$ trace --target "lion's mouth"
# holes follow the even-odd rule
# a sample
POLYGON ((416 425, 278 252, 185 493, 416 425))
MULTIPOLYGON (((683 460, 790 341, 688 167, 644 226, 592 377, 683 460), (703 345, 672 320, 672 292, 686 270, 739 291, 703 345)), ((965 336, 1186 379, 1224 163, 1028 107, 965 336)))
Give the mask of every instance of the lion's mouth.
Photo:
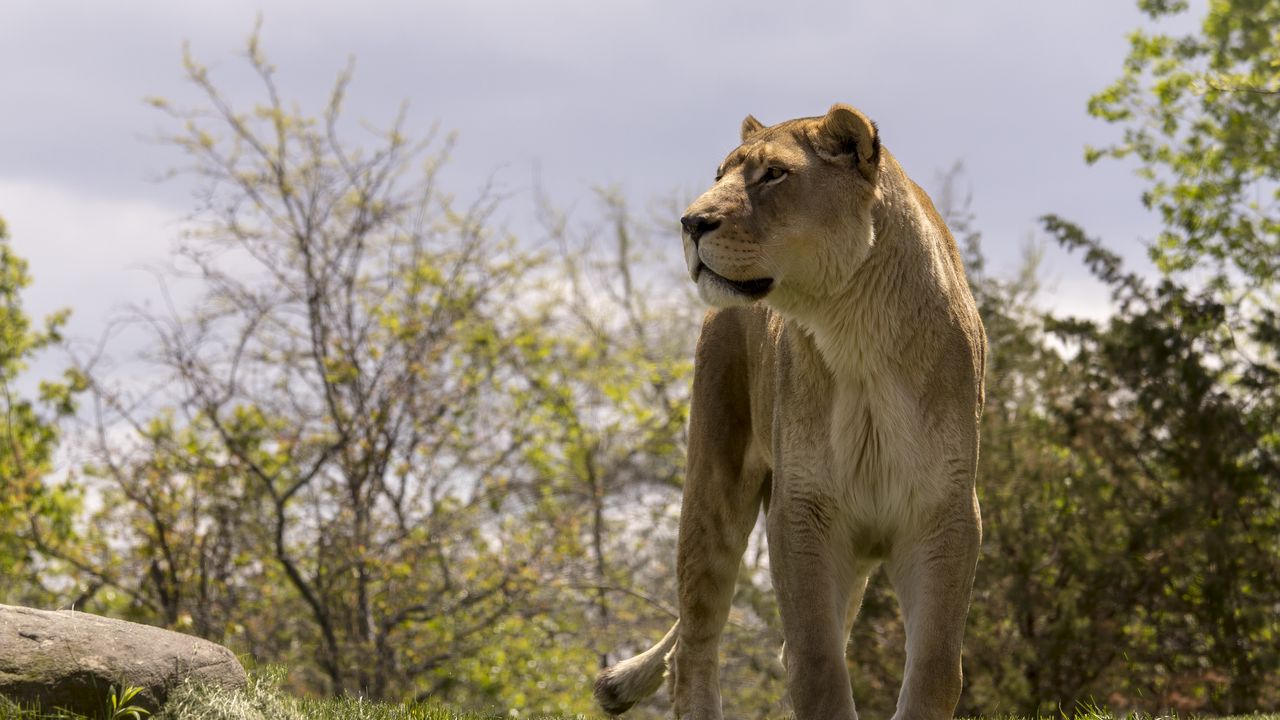
POLYGON ((726 287, 739 294, 754 300, 762 298, 769 293, 773 284, 773 278, 762 278, 743 280, 732 280, 717 273, 704 264, 700 264, 696 271, 697 275, 705 273, 715 282, 726 287))

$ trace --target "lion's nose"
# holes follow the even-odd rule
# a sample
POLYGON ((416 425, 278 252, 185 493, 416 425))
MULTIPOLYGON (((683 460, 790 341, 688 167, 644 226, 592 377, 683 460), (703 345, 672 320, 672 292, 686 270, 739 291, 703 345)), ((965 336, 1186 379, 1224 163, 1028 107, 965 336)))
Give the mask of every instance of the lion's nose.
POLYGON ((681 224, 685 232, 689 234, 693 242, 697 243, 701 236, 716 229, 721 222, 700 214, 690 214, 681 218, 681 224))

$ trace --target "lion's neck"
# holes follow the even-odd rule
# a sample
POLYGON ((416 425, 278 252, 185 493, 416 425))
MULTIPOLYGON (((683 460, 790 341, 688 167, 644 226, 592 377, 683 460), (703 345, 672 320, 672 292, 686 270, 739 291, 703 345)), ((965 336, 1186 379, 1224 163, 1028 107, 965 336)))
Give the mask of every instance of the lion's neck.
POLYGON ((886 373, 917 375, 927 371, 933 359, 924 355, 938 346, 937 337, 948 321, 948 301, 955 279, 947 264, 946 232, 922 205, 913 186, 894 159, 886 154, 881 170, 880 197, 871 210, 875 242, 849 283, 838 293, 793 316, 794 320, 809 332, 829 369, 838 376, 851 374, 864 377, 886 373))

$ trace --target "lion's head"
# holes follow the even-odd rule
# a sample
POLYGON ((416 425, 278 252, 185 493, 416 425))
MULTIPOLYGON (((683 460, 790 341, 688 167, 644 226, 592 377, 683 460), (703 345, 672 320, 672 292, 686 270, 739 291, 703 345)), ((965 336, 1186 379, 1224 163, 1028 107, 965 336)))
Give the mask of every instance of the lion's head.
POLYGON ((870 212, 875 200, 881 153, 877 128, 864 114, 846 105, 834 105, 824 117, 798 119, 767 127, 750 115, 741 123, 741 145, 728 155, 717 170, 715 184, 690 205, 681 219, 684 249, 690 273, 704 301, 720 306, 742 304, 769 297, 769 303, 784 309, 792 299, 829 297, 844 287, 875 241, 870 212))

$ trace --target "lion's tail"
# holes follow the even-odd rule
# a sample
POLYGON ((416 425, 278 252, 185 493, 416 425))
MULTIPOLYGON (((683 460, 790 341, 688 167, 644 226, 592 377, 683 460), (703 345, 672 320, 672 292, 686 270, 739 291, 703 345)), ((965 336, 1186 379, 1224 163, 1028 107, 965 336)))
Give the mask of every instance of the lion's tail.
POLYGON ((611 715, 618 715, 625 712, 638 702, 653 694, 661 686, 666 668, 666 658, 677 643, 679 621, 677 621, 666 635, 655 645, 641 654, 620 662, 600 672, 594 685, 594 695, 601 708, 611 715))

